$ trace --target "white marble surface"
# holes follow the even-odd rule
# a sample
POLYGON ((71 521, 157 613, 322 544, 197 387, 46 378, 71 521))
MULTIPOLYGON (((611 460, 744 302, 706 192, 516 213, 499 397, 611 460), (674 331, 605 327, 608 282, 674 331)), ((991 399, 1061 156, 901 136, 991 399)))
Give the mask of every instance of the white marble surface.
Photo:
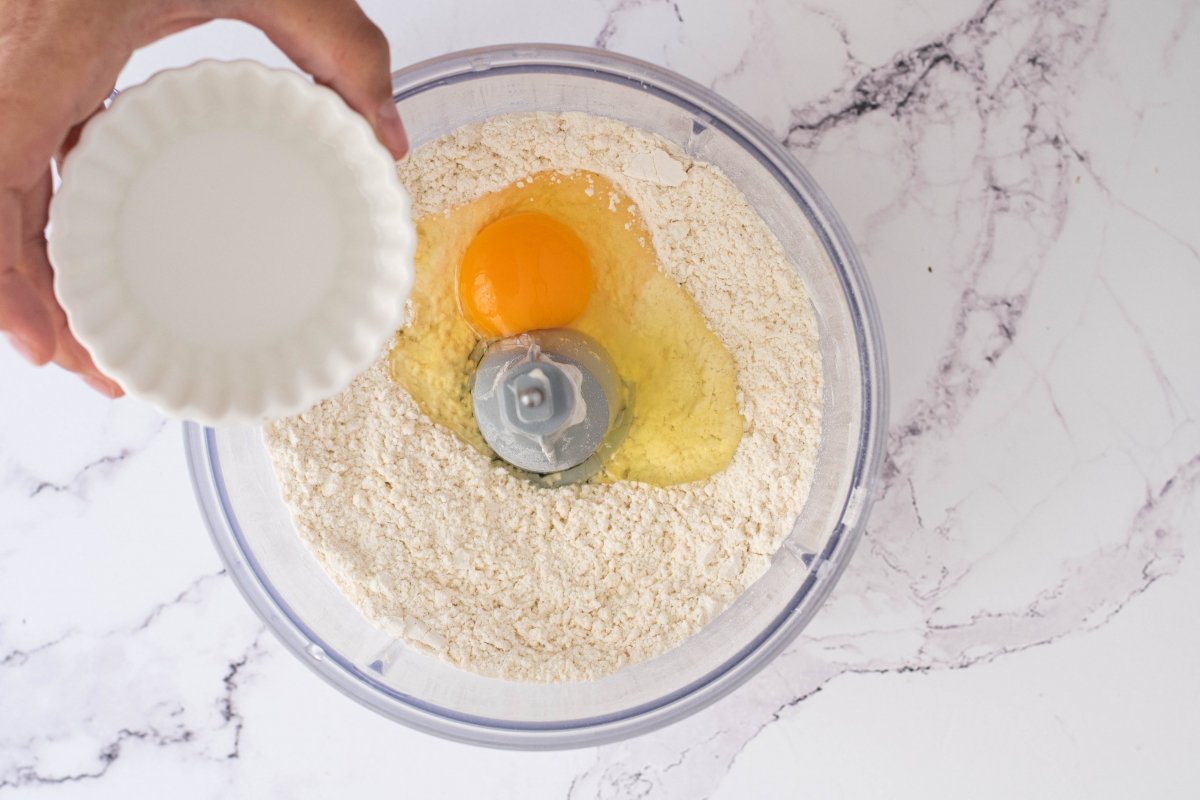
MULTIPOLYGON (((733 696, 677 726, 634 741, 590 750, 542 754, 496 752, 447 743, 400 728, 347 701, 308 672, 267 634, 222 573, 192 499, 178 429, 134 401, 107 403, 59 373, 33 370, 0 350, 0 797, 320 797, 343 796, 571 798, 912 797, 1198 797, 1200 789, 1200 316, 1200 4, 1160 0, 900 0, 757 0, 449 2, 376 0, 366 6, 391 38, 396 66, 461 47, 523 39, 597 44, 667 65, 731 97, 787 142, 831 196, 858 243, 876 289, 889 341, 894 396, 887 479, 858 556, 818 620, 786 654, 733 696)), ((189 32, 136 55, 125 80, 206 55, 282 60, 256 32, 228 23, 189 32)))

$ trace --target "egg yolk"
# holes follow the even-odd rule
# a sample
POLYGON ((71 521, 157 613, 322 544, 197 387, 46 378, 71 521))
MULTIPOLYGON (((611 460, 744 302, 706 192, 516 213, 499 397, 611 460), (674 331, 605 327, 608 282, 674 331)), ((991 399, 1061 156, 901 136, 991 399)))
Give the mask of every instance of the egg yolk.
POLYGON ((507 337, 534 330, 566 326, 580 316, 586 308, 592 292, 592 269, 586 246, 572 230, 548 215, 535 212, 523 212, 500 218, 484 227, 468 245, 458 271, 458 296, 460 309, 469 323, 486 336, 507 337))

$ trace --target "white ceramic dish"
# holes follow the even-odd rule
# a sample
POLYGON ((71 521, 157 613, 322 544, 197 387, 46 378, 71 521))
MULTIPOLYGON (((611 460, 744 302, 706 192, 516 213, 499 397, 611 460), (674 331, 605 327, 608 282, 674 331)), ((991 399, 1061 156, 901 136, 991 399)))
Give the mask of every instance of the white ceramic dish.
POLYGON ((94 118, 65 164, 61 189, 52 201, 48 248, 56 271, 55 290, 73 331, 101 368, 132 395, 149 401, 168 414, 209 424, 256 422, 301 411, 339 391, 372 362, 400 324, 413 277, 414 232, 408 198, 395 173, 391 156, 376 140, 368 124, 331 91, 294 74, 248 62, 205 62, 159 74, 119 96, 110 109, 94 118))

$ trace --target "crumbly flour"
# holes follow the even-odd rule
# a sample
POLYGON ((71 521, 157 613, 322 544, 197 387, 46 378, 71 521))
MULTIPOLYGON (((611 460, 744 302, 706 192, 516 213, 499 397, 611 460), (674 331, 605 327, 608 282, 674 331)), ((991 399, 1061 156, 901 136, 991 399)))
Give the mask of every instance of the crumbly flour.
POLYGON ((420 148, 397 167, 419 215, 447 210, 542 170, 587 169, 607 176, 636 203, 653 238, 661 269, 686 289, 735 360, 745 433, 728 468, 706 480, 667 488, 627 482, 542 489, 514 476, 426 418, 403 389, 389 380, 385 355, 341 394, 303 414, 267 425, 266 440, 298 531, 337 585, 367 617, 413 646, 432 651, 466 670, 515 680, 566 681, 591 679, 663 653, 700 629, 765 571, 808 495, 820 436, 821 371, 815 322, 804 285, 775 238, 727 177, 711 165, 690 161, 677 146, 616 121, 582 114, 524 114, 498 117, 467 127, 420 148))

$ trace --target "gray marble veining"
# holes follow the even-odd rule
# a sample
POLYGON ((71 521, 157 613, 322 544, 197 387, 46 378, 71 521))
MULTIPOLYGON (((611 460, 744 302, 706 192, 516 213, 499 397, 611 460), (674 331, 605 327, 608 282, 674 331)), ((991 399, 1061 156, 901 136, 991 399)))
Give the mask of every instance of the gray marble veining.
MULTIPOLYGON (((855 676, 942 676, 1008 662, 1039 648, 1059 649, 1114 624, 1159 585, 1176 592, 1200 545, 1200 380, 1196 296, 1200 296, 1199 139, 1200 14, 1196 3, 1117 0, 856 3, 619 0, 583 4, 570 20, 542 1, 495 3, 477 19, 428 1, 402 11, 384 3, 365 4, 392 36, 397 62, 489 41, 556 38, 630 52, 711 85, 760 119, 813 173, 845 218, 874 283, 888 339, 894 398, 885 479, 860 552, 817 622, 781 657, 727 700, 652 736, 588 751, 548 756, 497 754, 429 740, 372 717, 306 675, 251 615, 220 570, 191 499, 176 428, 128 401, 109 406, 58 376, 34 372, 0 355, 0 795, 107 796, 172 785, 180 796, 324 796, 333 787, 381 791, 407 785, 415 795, 482 793, 579 798, 738 796, 748 778, 737 767, 756 748, 785 747, 813 699, 854 706, 836 687, 855 676), (392 751, 408 755, 404 781, 385 768, 392 751)), ((242 42, 246 32, 213 30, 143 54, 133 72, 177 62, 218 41, 242 42)), ((1200 635, 1180 619, 1178 632, 1152 660, 1195 656, 1200 635)), ((1179 693, 1180 713, 1200 711, 1195 693, 1179 693)))

